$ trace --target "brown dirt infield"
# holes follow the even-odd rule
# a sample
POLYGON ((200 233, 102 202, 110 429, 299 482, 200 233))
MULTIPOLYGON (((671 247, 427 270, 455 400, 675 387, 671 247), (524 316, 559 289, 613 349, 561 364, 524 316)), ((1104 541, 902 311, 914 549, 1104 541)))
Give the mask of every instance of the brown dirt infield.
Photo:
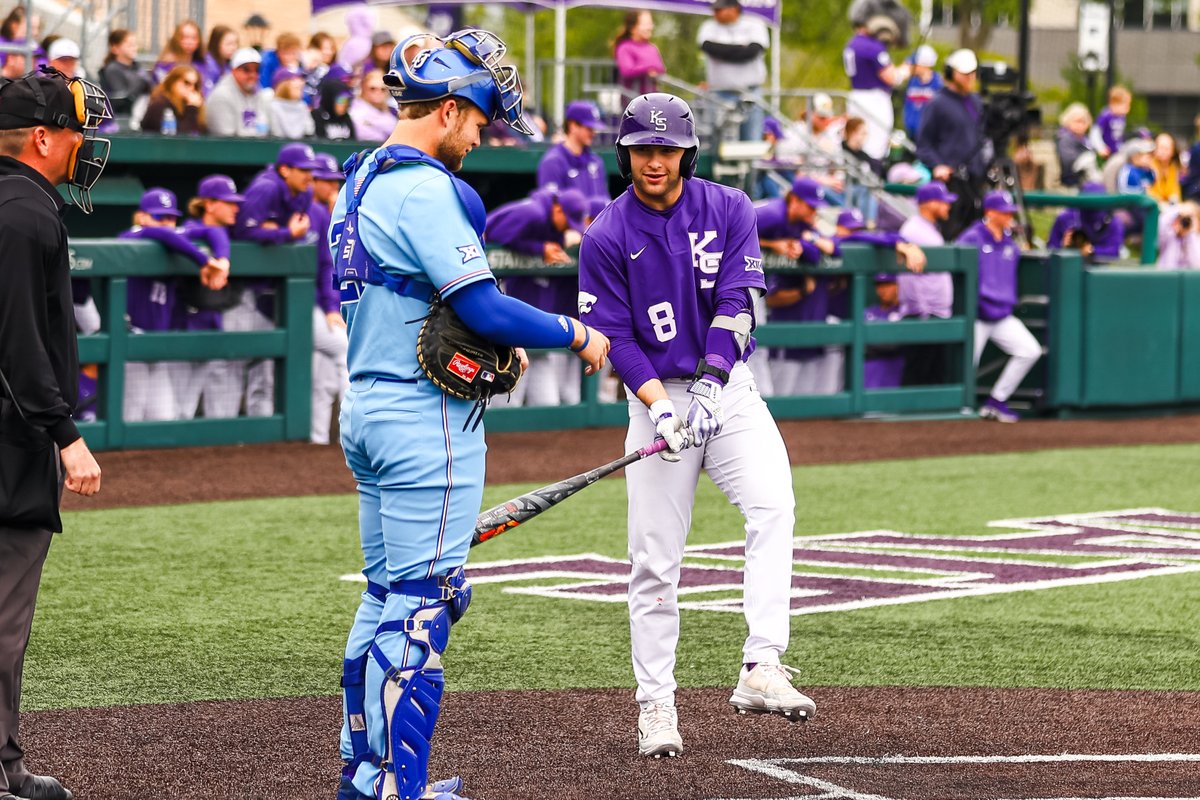
MULTIPOLYGON (((1200 753, 1200 693, 874 687, 813 689, 820 714, 808 725, 792 725, 777 717, 736 717, 727 706, 728 688, 686 690, 678 698, 686 751, 683 758, 654 762, 636 756, 636 708, 628 690, 449 694, 433 750, 434 777, 461 773, 474 800, 694 800, 821 797, 866 800, 981 800, 985 798, 1200 797, 1200 761, 904 764, 888 763, 778 763, 775 776, 727 763, 731 760, 843 757, 1200 753)), ((79 800, 333 798, 337 776, 336 737, 341 705, 332 697, 216 702, 38 712, 23 717, 24 741, 31 767, 60 774, 79 800)), ((1034 421, 1011 425, 965 421, 887 423, 811 421, 781 423, 793 463, 823 463, 1075 447, 1200 442, 1200 416, 1112 421, 1034 421)), ((354 490, 337 447, 278 445, 103 453, 104 491, 91 500, 68 497, 66 508, 77 509, 346 492, 354 490)), ((546 482, 585 470, 621 452, 623 429, 489 435, 488 482, 546 482)))

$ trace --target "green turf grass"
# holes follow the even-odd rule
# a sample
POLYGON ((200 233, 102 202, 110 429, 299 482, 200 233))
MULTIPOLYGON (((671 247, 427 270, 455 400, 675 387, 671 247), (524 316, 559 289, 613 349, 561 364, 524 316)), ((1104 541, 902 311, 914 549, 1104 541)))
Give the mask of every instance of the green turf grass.
MULTIPOLYGON (((68 514, 66 534, 56 537, 47 566, 26 667, 25 709, 224 698, 335 694, 345 639, 361 587, 337 579, 359 568, 354 497, 340 496, 229 502, 68 514)), ((1200 574, 1186 574, 1152 579, 795 617, 788 662, 803 668, 803 686, 876 684, 1200 689, 1200 574)), ((991 519, 1148 506, 1200 511, 1194 476, 1200 445, 1181 445, 962 457, 796 468, 798 536, 884 528, 926 534, 984 534, 991 519)), ((509 594, 496 585, 480 585, 469 614, 457 625, 446 660, 451 690, 632 686, 627 616, 623 603, 601 604, 509 594)), ((594 552, 621 559, 625 548, 624 485, 610 478, 520 529, 472 551, 476 562, 540 555, 594 552)), ((677 676, 683 686, 731 685, 738 666, 745 624, 738 613, 684 612, 677 676)), ((705 478, 699 491, 691 544, 729 541, 741 536, 741 517, 705 478)), ((490 487, 485 502, 490 506, 529 487, 490 487)))

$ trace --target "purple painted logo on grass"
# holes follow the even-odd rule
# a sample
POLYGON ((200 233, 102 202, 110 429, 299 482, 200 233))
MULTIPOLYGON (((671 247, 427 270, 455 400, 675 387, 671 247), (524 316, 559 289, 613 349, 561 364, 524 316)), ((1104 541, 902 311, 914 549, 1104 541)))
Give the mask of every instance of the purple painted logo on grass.
MULTIPOLYGON (((1149 509, 1128 510, 993 521, 989 526, 1018 532, 970 536, 931 536, 881 530, 795 538, 791 613, 804 614, 1127 580, 1200 570, 1200 513, 1149 509)), ((507 584, 505 592, 598 602, 626 603, 629 562, 595 554, 582 554, 469 564, 467 573, 473 584, 507 584)), ((736 542, 688 547, 680 577, 679 608, 741 613, 744 542, 736 542)), ((361 576, 344 576, 349 580, 362 580, 361 576)))

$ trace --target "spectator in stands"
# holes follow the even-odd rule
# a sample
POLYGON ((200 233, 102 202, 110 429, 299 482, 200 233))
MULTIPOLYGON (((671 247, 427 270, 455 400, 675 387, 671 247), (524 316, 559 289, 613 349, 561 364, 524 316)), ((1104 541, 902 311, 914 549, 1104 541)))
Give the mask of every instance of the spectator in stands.
POLYGON ((376 23, 376 16, 374 10, 366 4, 350 6, 345 14, 345 24, 348 35, 341 45, 336 58, 336 63, 343 65, 352 73, 359 72, 363 64, 370 56, 372 48, 372 39, 376 23))
POLYGON ((657 78, 665 73, 665 66, 659 49, 650 41, 654 28, 653 18, 650 11, 644 9, 627 11, 622 28, 614 41, 613 52, 618 84, 622 87, 622 104, 627 104, 633 97, 657 91, 657 78))
POLYGON ((201 48, 202 34, 198 24, 193 20, 188 19, 179 23, 161 52, 153 69, 153 76, 156 83, 161 83, 172 68, 178 65, 189 64, 199 69, 203 68, 206 54, 201 48))
POLYGON ((260 68, 260 85, 264 88, 273 88, 275 73, 282 68, 302 73, 302 61, 303 49, 301 40, 295 33, 285 32, 277 36, 275 49, 263 53, 260 68))
MULTIPOLYGON (((765 253, 769 251, 812 266, 818 265, 824 256, 833 256, 837 246, 833 240, 820 234, 816 227, 818 209, 828 205, 824 187, 810 177, 797 177, 786 197, 760 202, 755 207, 760 245, 765 253)), ((830 292, 837 289, 829 277, 812 274, 779 273, 768 276, 766 304, 770 321, 791 321, 824 322, 830 314, 830 292)), ((825 348, 788 348, 772 350, 769 364, 773 389, 776 395, 817 394, 833 393, 840 388, 832 386, 840 369, 835 354, 828 359, 825 348)))
MULTIPOLYGON (((904 349, 898 345, 873 345, 866 348, 864 363, 864 389, 894 388, 901 386, 905 370, 906 357, 904 349)), ((864 316, 867 322, 895 322, 904 318, 900 308, 897 275, 889 273, 876 274, 874 281, 877 302, 864 308, 864 316)))
POLYGON ((155 87, 140 123, 140 128, 143 132, 191 135, 200 135, 206 132, 204 100, 200 90, 201 80, 200 71, 190 65, 182 64, 171 69, 161 84, 155 87), (165 122, 173 119, 175 131, 165 122))
MULTIPOLYGON (((923 271, 919 273, 909 271, 898 274, 898 300, 904 317, 919 319, 949 319, 953 312, 953 278, 949 272, 923 271)), ((899 233, 906 240, 922 247, 944 246, 945 242, 938 226, 949 218, 951 206, 958 199, 940 182, 934 181, 919 187, 916 194, 918 212, 901 226, 899 233)), ((924 385, 942 383, 946 378, 945 347, 937 344, 912 345, 906 352, 904 385, 924 385)))
POLYGON ((1181 186, 1182 196, 1186 199, 1192 200, 1200 198, 1200 115, 1196 115, 1193 121, 1195 136, 1188 155, 1187 170, 1181 186))
POLYGON ((597 131, 601 126, 600 113, 595 104, 588 101, 578 100, 568 104, 564 113, 564 140, 548 149, 540 161, 537 170, 537 187, 553 190, 577 189, 586 197, 610 197, 604 160, 590 149, 597 131))
POLYGON ((1084 182, 1100 180, 1101 175, 1096 152, 1089 141, 1088 132, 1092 125, 1091 114, 1083 103, 1072 103, 1064 109, 1059 118, 1059 128, 1056 134, 1056 146, 1060 170, 1060 180, 1063 186, 1070 188, 1077 188, 1084 182))
POLYGON ((1007 401, 1042 354, 1041 345, 1020 320, 1013 313, 1017 303, 1017 266, 1021 249, 1010 233, 1018 208, 1007 191, 995 191, 987 194, 983 201, 983 219, 973 224, 958 238, 957 244, 978 247, 978 309, 974 339, 974 361, 977 365, 989 340, 1010 357, 996 381, 986 402, 979 412, 981 417, 1007 423, 1018 422, 1019 416, 1009 408, 1007 401))
MULTIPOLYGON (((227 360, 211 360, 202 362, 181 362, 171 369, 179 419, 192 419, 202 407, 204 418, 232 418, 238 415, 241 402, 241 389, 227 360)), ((194 242, 206 244, 214 258, 225 266, 227 276, 231 251, 229 230, 235 222, 240 204, 244 200, 231 177, 215 173, 200 180, 195 196, 188 205, 189 218, 182 227, 182 233, 194 242)), ((173 329, 188 331, 223 331, 223 312, 236 305, 241 295, 238 288, 218 280, 210 284, 184 279, 179 285, 173 329)))
POLYGON ((334 266, 327 242, 331 213, 344 177, 335 157, 325 153, 316 153, 318 165, 313 173, 313 200, 310 212, 312 223, 305 241, 315 245, 317 254, 317 275, 316 298, 312 321, 314 350, 312 368, 310 443, 327 446, 330 442, 331 420, 335 404, 343 399, 348 387, 347 352, 348 347, 347 326, 340 312, 340 292, 333 288, 334 266))
POLYGON ((393 35, 386 31, 378 31, 371 36, 371 52, 364 65, 363 72, 373 69, 377 69, 386 73, 390 68, 390 61, 391 55, 397 44, 393 35))
POLYGON ((1117 152, 1125 136, 1126 119, 1131 108, 1132 96, 1127 88, 1120 86, 1113 86, 1108 92, 1108 104, 1099 114, 1092 129, 1090 137, 1093 148, 1101 158, 1107 158, 1117 152))
MULTIPOLYGON (((1112 211, 1104 209, 1066 209, 1055 218, 1047 242, 1047 247, 1051 249, 1065 248, 1078 249, 1087 260, 1114 260, 1120 257, 1124 241, 1124 221, 1112 211)), ((1081 195, 1105 194, 1104 186, 1097 182, 1087 182, 1081 188, 1081 195)))
POLYGON ((278 138, 299 139, 312 137, 315 132, 315 123, 310 109, 303 99, 304 75, 297 70, 282 66, 276 70, 273 85, 274 92, 270 104, 270 135, 278 138))
POLYGON ((979 97, 974 93, 978 63, 977 57, 970 49, 960 49, 950 54, 945 61, 947 80, 923 113, 917 140, 918 159, 929 168, 935 180, 945 182, 958 199, 946 224, 946 234, 952 238, 978 217, 978 200, 987 165, 992 159, 991 144, 981 139, 980 126, 982 107, 979 97))
MULTIPOLYGON (((23 44, 30 40, 36 40, 40 26, 40 17, 35 14, 32 18, 32 24, 27 24, 25 5, 16 5, 0 24, 0 42, 11 44, 23 44)), ((33 54, 36 60, 44 55, 44 48, 35 45, 33 54)), ((0 53, 0 65, 5 63, 6 58, 12 58, 14 54, 8 54, 0 53)))
MULTIPOLYGON (((320 165, 311 146, 303 143, 288 143, 281 148, 273 166, 258 174, 246 190, 233 231, 233 238, 265 244, 284 244, 303 241, 310 230, 313 172, 320 165)), ((274 327, 274 291, 269 285, 258 282, 245 286, 240 304, 225 314, 226 330, 267 330, 274 327)), ((259 359, 246 365, 244 375, 246 413, 250 416, 267 416, 274 413, 274 363, 268 359, 259 359)))
POLYGON ((228 26, 218 25, 212 29, 204 56, 204 64, 201 69, 204 81, 203 92, 207 96, 215 86, 231 69, 230 61, 239 48, 239 38, 237 32, 228 26))
POLYGON ((762 137, 763 110, 753 101, 758 99, 758 92, 767 77, 764 53, 769 48, 769 32, 764 22, 756 16, 744 14, 739 0, 715 0, 712 5, 713 16, 702 24, 698 33, 698 43, 705 57, 707 88, 726 102, 739 104, 743 118, 739 131, 741 141, 759 141, 762 137))
POLYGON ((318 88, 321 82, 329 72, 334 63, 337 52, 336 40, 329 34, 325 32, 316 32, 310 39, 302 60, 302 64, 306 77, 304 97, 310 106, 315 105, 315 99, 318 95, 318 88))
POLYGON ((138 44, 136 36, 132 31, 118 28, 113 30, 108 37, 109 50, 99 75, 99 84, 108 97, 114 116, 127 120, 134 116, 134 105, 142 105, 149 96, 153 86, 152 78, 137 65, 138 44))
POLYGON ((944 83, 936 70, 938 58, 936 51, 929 45, 921 44, 910 58, 912 73, 907 83, 903 108, 903 120, 906 132, 911 140, 916 141, 922 111, 944 83))
POLYGON ((80 56, 80 49, 78 44, 73 40, 63 37, 59 37, 46 48, 46 56, 48 64, 61 72, 68 78, 79 76, 81 77, 79 64, 80 56))
MULTIPOLYGON (((871 156, 866 150, 871 128, 862 118, 852 116, 847 119, 843 131, 842 152, 852 162, 857 162, 863 171, 881 178, 885 175, 885 167, 882 161, 871 156)), ((878 202, 863 183, 855 182, 848 190, 844 204, 860 209, 868 221, 874 221, 877 210, 878 202)))
POLYGON ((353 92, 344 81, 349 72, 336 64, 319 86, 317 107, 312 111, 316 136, 322 139, 335 140, 358 139, 358 133, 349 111, 353 98, 353 92))
POLYGON ((270 93, 262 90, 258 83, 261 56, 253 48, 245 47, 235 52, 230 62, 231 72, 219 80, 208 99, 207 110, 208 131, 215 136, 240 137, 265 137, 269 131, 270 107, 270 93))
POLYGON ((270 30, 270 23, 260 13, 252 13, 243 24, 243 34, 242 39, 247 46, 257 50, 261 53, 270 30))
POLYGON ((1161 204, 1178 203, 1182 198, 1181 180, 1182 168, 1177 142, 1170 133, 1160 133, 1155 139, 1155 148, 1152 154, 1152 167, 1154 174, 1154 181, 1147 189, 1147 193, 1161 204))
MULTIPOLYGON (((485 238, 489 245, 497 245, 521 254, 541 258, 546 265, 565 265, 573 262, 565 250, 567 232, 582 233, 588 208, 588 198, 578 189, 543 189, 535 190, 527 199, 500 206, 488 214, 485 238)), ((526 374, 508 398, 511 404, 532 406, 573 405, 580 401, 580 376, 578 366, 568 353, 547 352, 530 355, 526 374)), ((578 280, 574 275, 557 277, 545 276, 508 278, 504 283, 505 293, 550 313, 567 314, 578 308, 578 280)))
POLYGON ((24 54, 20 53, 9 53, 0 68, 0 77, 10 80, 16 80, 30 71, 26 68, 26 58, 24 54))
MULTIPOLYGON (((175 228, 181 214, 174 193, 162 188, 152 188, 145 192, 133 217, 133 227, 118 235, 119 239, 152 240, 198 264, 201 269, 201 277, 209 285, 223 284, 223 279, 228 273, 228 264, 206 254, 175 228)), ((144 362, 130 361, 126 363, 123 419, 130 422, 146 420, 170 420, 178 417, 173 383, 171 361, 144 362)), ((128 279, 127 298, 127 317, 133 334, 171 330, 175 311, 176 280, 169 277, 143 277, 133 276, 128 279)))
POLYGON ((384 73, 378 70, 369 70, 363 77, 361 83, 361 95, 353 99, 348 112, 353 122, 357 140, 372 142, 383 142, 392 134, 397 120, 397 113, 389 102, 389 94, 383 80, 384 73))
POLYGON ((898 25, 889 17, 879 14, 858 27, 843 51, 843 64, 852 88, 847 103, 848 116, 862 118, 866 123, 867 133, 863 149, 872 158, 882 161, 887 158, 894 121, 892 91, 909 79, 910 65, 895 66, 886 48, 899 37, 898 25))
POLYGON ((1160 216, 1158 243, 1159 250, 1157 264, 1157 268, 1166 270, 1200 269, 1200 210, 1195 202, 1187 201, 1165 209, 1160 216))

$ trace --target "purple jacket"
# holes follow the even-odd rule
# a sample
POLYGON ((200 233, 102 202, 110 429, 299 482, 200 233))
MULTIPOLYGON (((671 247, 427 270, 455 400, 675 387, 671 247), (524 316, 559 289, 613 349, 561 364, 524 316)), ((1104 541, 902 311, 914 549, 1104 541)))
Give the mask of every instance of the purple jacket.
POLYGON ((634 96, 657 91, 657 78, 647 74, 654 71, 657 75, 665 74, 665 66, 659 49, 651 42, 636 42, 631 39, 627 39, 618 43, 614 50, 614 58, 618 74, 618 83, 634 96))
POLYGON ((1064 238, 1069 230, 1081 230, 1092 245, 1096 256, 1115 259, 1119 257, 1124 238, 1124 223, 1110 211, 1100 210, 1092 210, 1066 209, 1057 216, 1052 226, 1047 242, 1047 248, 1054 249, 1065 247, 1064 238))
POLYGON ((314 199, 309 213, 311 221, 309 231, 304 241, 316 245, 317 261, 316 288, 316 305, 326 314, 338 311, 340 307, 340 294, 333 286, 334 266, 330 249, 325 243, 327 242, 331 216, 328 208, 314 199))
POLYGON ((611 197, 608 189, 605 165, 601 157, 587 147, 578 157, 567 149, 564 144, 560 143, 549 148, 539 163, 537 173, 537 184, 539 189, 563 190, 573 188, 580 190, 587 197, 602 197, 606 199, 611 197))
POLYGON ((553 193, 548 190, 536 190, 526 199, 502 205, 489 213, 484 237, 487 244, 500 246, 518 253, 541 257, 544 253, 545 242, 553 242, 561 246, 564 242, 563 233, 556 230, 551 221, 551 212, 553 204, 553 193))
MULTIPOLYGON (((172 329, 172 320, 175 304, 176 280, 171 277, 133 277, 128 278, 127 291, 127 316, 131 325, 141 331, 163 331, 172 329)), ((179 231, 167 228, 144 228, 136 226, 119 234, 117 239, 157 241, 172 252, 183 256, 201 266, 207 264, 209 257, 179 231)))
POLYGON ((795 239, 800 241, 803 250, 799 260, 815 264, 820 262, 822 254, 819 248, 811 242, 805 240, 805 235, 815 233, 815 228, 803 222, 789 222, 787 218, 786 197, 759 202, 754 207, 757 224, 759 240, 795 239))
POLYGON ((976 246, 979 254, 978 273, 978 318, 984 321, 997 321, 1011 315, 1017 301, 1017 268, 1020 255, 1020 248, 1008 232, 997 241, 981 219, 972 225, 958 237, 957 244, 976 246))
POLYGON ((245 192, 232 233, 232 239, 258 242, 262 244, 285 244, 293 241, 287 226, 293 213, 308 214, 312 203, 312 190, 293 195, 275 168, 268 168, 257 175, 245 192), (273 222, 279 225, 278 229, 266 229, 260 226, 266 222, 273 222))

